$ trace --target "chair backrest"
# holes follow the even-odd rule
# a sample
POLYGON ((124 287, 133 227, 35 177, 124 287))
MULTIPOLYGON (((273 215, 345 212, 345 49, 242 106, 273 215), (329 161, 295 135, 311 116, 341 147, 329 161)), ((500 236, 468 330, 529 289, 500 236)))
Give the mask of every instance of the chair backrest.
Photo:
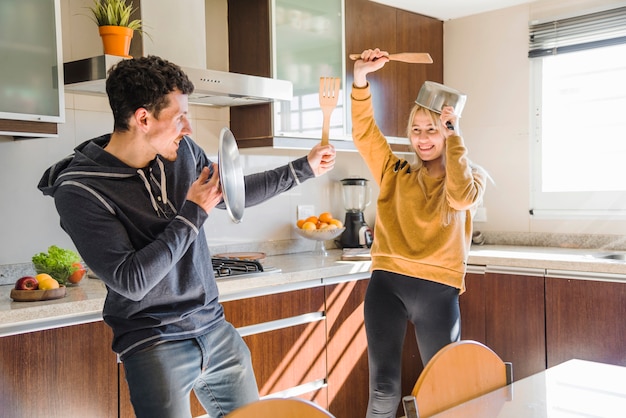
POLYGON ((505 386, 512 382, 512 365, 502 361, 496 353, 486 346, 478 342, 470 340, 462 340, 450 344, 441 349, 428 363, 419 377, 412 392, 416 400, 419 417, 425 418, 464 402, 505 386))
POLYGON ((334 416, 314 403, 298 398, 269 398, 254 402, 239 408, 227 415, 226 418, 334 418, 334 416))

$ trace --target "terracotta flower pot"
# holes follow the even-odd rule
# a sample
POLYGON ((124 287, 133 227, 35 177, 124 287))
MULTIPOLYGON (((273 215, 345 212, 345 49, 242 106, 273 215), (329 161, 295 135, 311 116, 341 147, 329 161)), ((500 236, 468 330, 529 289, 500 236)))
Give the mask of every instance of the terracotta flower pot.
POLYGON ((133 30, 127 27, 117 26, 99 26, 99 32, 103 42, 104 54, 127 57, 129 57, 130 43, 133 36, 133 30))

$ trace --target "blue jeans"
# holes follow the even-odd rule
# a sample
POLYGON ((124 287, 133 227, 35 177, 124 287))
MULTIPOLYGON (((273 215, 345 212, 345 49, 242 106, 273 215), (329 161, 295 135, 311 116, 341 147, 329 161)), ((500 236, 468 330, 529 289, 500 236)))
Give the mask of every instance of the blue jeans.
POLYGON ((424 365, 444 346, 460 338, 459 290, 443 284, 376 269, 372 274, 366 293, 364 303, 365 326, 368 344, 369 385, 370 389, 367 418, 385 418, 396 417, 396 412, 402 395, 401 386, 402 353, 408 320, 414 325, 419 352, 424 365))
POLYGON ((199 337, 186 340, 163 342, 131 355, 123 362, 130 391, 131 401, 137 418, 191 418, 190 403, 190 391, 194 391, 196 396, 211 418, 223 417, 238 407, 259 399, 258 390, 252 367, 249 349, 236 330, 229 322, 225 321, 208 333, 199 337))

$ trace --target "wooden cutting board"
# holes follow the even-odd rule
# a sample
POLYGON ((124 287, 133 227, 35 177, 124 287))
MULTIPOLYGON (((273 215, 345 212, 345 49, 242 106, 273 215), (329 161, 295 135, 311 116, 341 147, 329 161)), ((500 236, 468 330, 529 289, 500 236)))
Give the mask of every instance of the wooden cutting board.
POLYGON ((262 252, 229 252, 227 253, 213 254, 213 257, 220 258, 234 259, 247 260, 257 261, 261 263, 265 262, 266 254, 262 252))
POLYGON ((370 248, 344 248, 342 252, 341 260, 346 261, 366 261, 371 260, 370 248))

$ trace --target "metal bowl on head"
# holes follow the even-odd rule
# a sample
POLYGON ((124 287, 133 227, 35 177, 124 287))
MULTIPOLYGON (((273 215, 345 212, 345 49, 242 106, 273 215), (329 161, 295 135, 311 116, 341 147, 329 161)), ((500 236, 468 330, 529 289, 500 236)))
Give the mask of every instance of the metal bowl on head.
POLYGON ((240 160, 238 147, 233 134, 226 126, 220 133, 218 149, 218 162, 220 181, 226 208, 233 222, 238 223, 242 220, 245 206, 245 185, 243 171, 240 160))
POLYGON ((419 92, 415 102, 421 106, 437 113, 441 113, 444 106, 450 106, 454 108, 454 113, 459 117, 460 117, 466 102, 467 96, 459 91, 438 83, 430 81, 425 81, 419 92))

